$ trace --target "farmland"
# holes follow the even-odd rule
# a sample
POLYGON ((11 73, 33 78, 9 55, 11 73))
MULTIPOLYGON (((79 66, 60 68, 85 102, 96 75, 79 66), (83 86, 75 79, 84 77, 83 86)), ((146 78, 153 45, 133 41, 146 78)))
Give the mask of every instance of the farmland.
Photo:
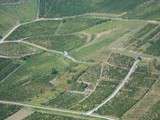
POLYGON ((26 0, 1 0, 0 3, 0 90, 0 120, 9 119, 34 120, 125 120, 160 120, 160 93, 160 57, 160 17, 159 13, 160 7, 160 2, 157 0, 136 0, 132 1, 124 0, 120 2, 116 0, 26 0))

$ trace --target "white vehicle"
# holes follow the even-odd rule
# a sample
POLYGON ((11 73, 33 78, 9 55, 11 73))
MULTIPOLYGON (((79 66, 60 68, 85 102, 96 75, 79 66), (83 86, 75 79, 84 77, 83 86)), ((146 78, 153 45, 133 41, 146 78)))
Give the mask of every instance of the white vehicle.
POLYGON ((70 56, 69 55, 67 51, 64 51, 64 56, 66 57, 70 56))

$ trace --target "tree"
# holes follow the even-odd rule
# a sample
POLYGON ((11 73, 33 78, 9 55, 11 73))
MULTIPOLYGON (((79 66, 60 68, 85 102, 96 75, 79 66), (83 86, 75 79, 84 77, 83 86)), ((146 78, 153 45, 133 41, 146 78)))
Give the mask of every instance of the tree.
POLYGON ((58 74, 58 70, 54 68, 52 68, 52 70, 51 74, 55 74, 53 75, 58 74))

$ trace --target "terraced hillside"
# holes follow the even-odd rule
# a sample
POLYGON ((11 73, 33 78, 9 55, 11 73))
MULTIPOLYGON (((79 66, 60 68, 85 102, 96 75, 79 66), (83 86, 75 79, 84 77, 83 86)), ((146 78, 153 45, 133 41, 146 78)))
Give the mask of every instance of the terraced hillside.
POLYGON ((91 120, 160 120, 159 104, 160 98, 160 42, 160 14, 159 16, 160 5, 159 0, 121 0, 121 3, 117 0, 5 0, 0 0, 0 18, 0 48, 0 120, 91 120))

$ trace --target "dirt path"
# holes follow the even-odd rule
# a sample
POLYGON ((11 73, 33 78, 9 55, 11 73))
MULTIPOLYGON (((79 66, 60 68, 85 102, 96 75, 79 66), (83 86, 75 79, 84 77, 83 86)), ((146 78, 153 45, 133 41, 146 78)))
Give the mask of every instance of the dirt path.
POLYGON ((6 120, 23 120, 27 117, 34 113, 34 111, 28 108, 29 109, 25 108, 22 108, 22 109, 12 115, 5 119, 6 120))

